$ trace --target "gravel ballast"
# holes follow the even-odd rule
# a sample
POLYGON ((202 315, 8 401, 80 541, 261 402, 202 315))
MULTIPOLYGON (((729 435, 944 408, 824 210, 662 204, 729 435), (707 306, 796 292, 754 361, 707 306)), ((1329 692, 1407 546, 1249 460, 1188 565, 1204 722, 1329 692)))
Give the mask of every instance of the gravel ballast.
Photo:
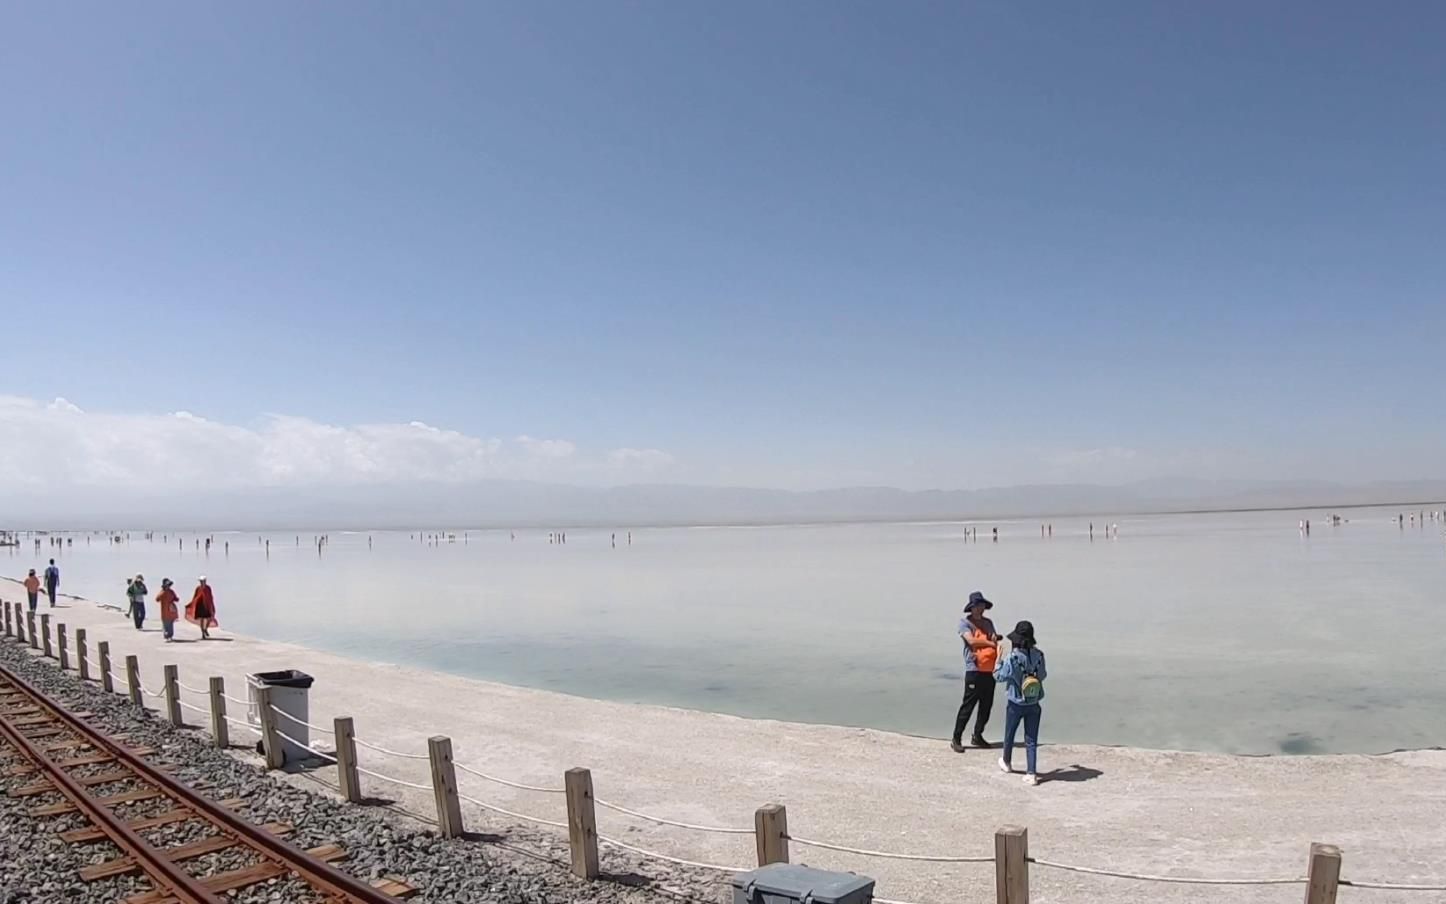
MULTIPOLYGON (((125 734, 131 747, 155 747, 151 762, 172 767, 174 776, 216 800, 239 797, 248 803, 240 812, 253 823, 286 822, 295 827, 288 841, 303 848, 335 842, 350 855, 336 867, 366 879, 396 876, 421 890, 410 901, 504 904, 561 904, 566 901, 629 904, 684 900, 716 903, 731 899, 726 873, 683 866, 610 849, 604 855, 609 878, 587 883, 569 874, 567 844, 564 835, 520 825, 499 830, 491 823, 485 838, 443 839, 416 820, 382 807, 347 805, 324 791, 335 770, 324 767, 312 775, 265 772, 259 757, 238 748, 225 752, 212 747, 209 732, 173 728, 153 711, 138 712, 123 695, 109 694, 12 641, 0 643, 0 661, 33 685, 71 709, 92 712, 91 723, 114 735, 125 734)), ((115 857, 119 852, 109 843, 65 844, 58 833, 88 825, 82 816, 30 817, 27 811, 63 799, 56 793, 14 799, 7 792, 34 781, 34 777, 0 777, 0 868, 0 902, 108 903, 150 887, 144 878, 129 876, 87 883, 78 878, 80 868, 115 857)), ((244 904, 299 904, 313 899, 299 882, 285 877, 235 892, 227 899, 244 904)), ((254 855, 238 846, 188 862, 192 874, 224 872, 254 862, 254 855)), ((194 841, 215 831, 198 822, 161 826, 143 833, 148 840, 172 846, 194 841)), ((155 799, 129 804, 117 811, 128 818, 148 816, 170 807, 155 799)), ((118 786, 102 786, 102 793, 113 793, 118 786)))

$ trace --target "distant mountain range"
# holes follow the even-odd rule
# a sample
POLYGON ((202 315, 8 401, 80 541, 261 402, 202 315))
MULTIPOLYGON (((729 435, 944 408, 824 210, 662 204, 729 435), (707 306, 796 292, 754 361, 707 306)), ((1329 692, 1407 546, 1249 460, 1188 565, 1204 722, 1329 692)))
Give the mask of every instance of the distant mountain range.
POLYGON ((485 481, 463 484, 427 483, 295 489, 272 488, 177 498, 138 493, 119 495, 111 490, 88 497, 73 488, 63 495, 0 499, 0 528, 188 528, 232 526, 252 529, 322 527, 338 529, 428 527, 620 526, 972 519, 1273 508, 1340 507, 1372 504, 1446 502, 1446 480, 1393 481, 1346 485, 1321 481, 1201 480, 1184 478, 1150 480, 1115 486, 1078 484, 1030 485, 972 490, 907 491, 888 487, 859 487, 812 491, 670 485, 642 485, 596 488, 511 481, 485 481))

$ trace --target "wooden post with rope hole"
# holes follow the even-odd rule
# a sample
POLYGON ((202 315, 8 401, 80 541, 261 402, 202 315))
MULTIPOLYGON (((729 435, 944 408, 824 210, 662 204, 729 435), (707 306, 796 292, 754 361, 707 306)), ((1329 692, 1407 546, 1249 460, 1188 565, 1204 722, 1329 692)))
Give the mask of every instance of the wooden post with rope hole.
POLYGON ((255 688, 262 736, 262 742, 267 770, 279 769, 284 766, 285 756, 278 730, 276 712, 273 708, 271 687, 263 684, 255 688))
POLYGON ((1305 904, 1336 904, 1342 858, 1340 849, 1332 845, 1313 843, 1310 847, 1305 904))
POLYGON ((996 895, 997 904, 1029 904, 1028 850, 1027 828, 1012 826, 1005 826, 996 831, 995 841, 996 895))
POLYGON ((100 678, 103 690, 108 693, 114 693, 114 680, 111 667, 109 641, 102 641, 97 644, 99 658, 100 678))
POLYGON ((134 655, 127 655, 124 659, 129 697, 133 705, 139 708, 144 708, 144 700, 139 673, 138 657, 134 655))
POLYGON ((39 641, 36 626, 36 612, 26 612, 26 618, 27 634, 30 646, 34 650, 39 650, 39 641))
POLYGON ((362 797, 359 773, 357 767, 357 759, 353 717, 335 717, 334 722, 334 734, 338 773, 339 789, 344 798, 351 803, 361 803, 362 797))
POLYGON ((593 788, 590 770, 582 768, 573 768, 566 771, 564 778, 566 796, 568 833, 571 858, 571 870, 574 875, 589 880, 596 879, 600 874, 593 788))
POLYGON ((44 612, 40 617, 43 655, 47 658, 53 658, 50 625, 50 615, 44 612))
POLYGON ((179 695, 178 667, 174 665, 165 665, 163 669, 164 677, 164 690, 168 721, 173 727, 183 727, 183 719, 179 695))
POLYGON ((81 681, 84 682, 90 679, 90 668, 88 659, 87 638, 87 632, 85 628, 77 628, 75 632, 76 644, 77 667, 81 681))
POLYGON ((5 636, 8 638, 13 636, 12 610, 11 605, 7 602, 3 602, 3 619, 5 636))
POLYGON ((434 736, 428 739, 428 747, 432 784, 437 812, 439 831, 443 837, 460 837, 464 832, 450 738, 443 736, 434 736))
POLYGON ((755 834, 758 864, 764 866, 775 863, 789 863, 789 849, 787 835, 787 819, 786 806, 779 804, 770 804, 755 810, 755 834))
POLYGON ((65 623, 57 623, 57 648, 59 665, 60 671, 67 671, 69 668, 69 659, 67 641, 67 632, 65 623))
POLYGON ((216 748, 223 749, 229 748, 229 724, 226 717, 226 702, 224 694, 224 679, 219 676, 211 676, 209 680, 209 691, 212 725, 212 732, 216 748))

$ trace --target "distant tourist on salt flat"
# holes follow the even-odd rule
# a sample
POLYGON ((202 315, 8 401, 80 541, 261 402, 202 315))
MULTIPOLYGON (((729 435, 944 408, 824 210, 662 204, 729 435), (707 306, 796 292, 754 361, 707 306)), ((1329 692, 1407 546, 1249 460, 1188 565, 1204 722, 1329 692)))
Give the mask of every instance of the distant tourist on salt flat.
POLYGON ((44 573, 44 584, 51 608, 55 607, 60 577, 60 572, 53 558, 50 558, 49 564, 44 573))
POLYGON ((216 608, 212 589, 208 583, 205 575, 198 577, 198 584, 194 591, 193 596, 186 609, 186 619, 200 628, 202 640, 209 639, 209 629, 218 626, 216 618, 216 608))
POLYGON ((178 597, 173 589, 173 583, 171 579, 165 577, 162 582, 162 588, 155 598, 160 607, 160 616, 162 621, 164 641, 168 643, 174 640, 174 625, 178 618, 178 612, 177 607, 178 597))

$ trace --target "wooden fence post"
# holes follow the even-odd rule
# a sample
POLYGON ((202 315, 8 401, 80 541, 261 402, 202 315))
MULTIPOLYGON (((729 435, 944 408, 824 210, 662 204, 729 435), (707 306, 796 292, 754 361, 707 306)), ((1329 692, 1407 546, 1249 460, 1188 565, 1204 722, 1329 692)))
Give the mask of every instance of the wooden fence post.
POLYGON ((265 684, 255 688, 266 764, 266 769, 279 769, 285 764, 284 751, 281 740, 277 732, 277 718, 272 706, 271 688, 265 684))
POLYGON ((340 792, 348 802, 359 803, 362 799, 355 744, 353 719, 349 717, 336 717, 334 721, 334 734, 340 792))
POLYGON ((144 709, 144 699, 139 675, 138 656, 128 654, 125 658, 125 664, 127 683, 130 699, 134 706, 144 709))
POLYGON ((564 779, 567 805, 569 842, 571 857, 571 870, 574 875, 589 880, 596 879, 600 874, 593 790, 590 770, 582 768, 573 768, 566 771, 564 779))
POLYGON ((168 720, 173 727, 183 727, 183 719, 179 695, 178 669, 177 665, 165 665, 163 669, 164 675, 164 689, 168 720))
POLYGON ((1315 843, 1311 843, 1305 904, 1336 904, 1341 865, 1341 851, 1337 846, 1315 843))
POLYGON ((87 632, 85 628, 78 628, 75 632, 76 644, 77 668, 82 682, 89 680, 90 676, 87 643, 87 632))
POLYGON ((997 831, 995 837, 995 856, 997 904, 1028 904, 1029 894, 1027 828, 1006 825, 997 831))
POLYGON ((7 638, 13 636, 12 609, 10 603, 6 602, 3 605, 3 613, 4 631, 7 638))
POLYGON ((27 611, 26 616, 27 632, 30 646, 34 650, 39 650, 39 640, 36 627, 36 613, 27 611))
POLYGON ((755 811, 755 831, 758 865, 763 866, 774 863, 789 863, 789 849, 787 835, 786 807, 779 804, 769 804, 755 811))
POLYGON ((57 628, 57 645, 59 664, 60 670, 65 671, 69 669, 69 661, 66 625, 63 623, 58 623, 57 628))
POLYGON ((229 725, 226 718, 226 702, 224 696, 224 679, 219 676, 212 676, 209 680, 209 689, 212 726, 212 731, 216 747, 223 749, 229 748, 229 725))
POLYGON ((50 616, 47 612, 40 615, 43 655, 47 658, 53 658, 50 625, 50 616))
POLYGON ((438 819, 439 831, 443 837, 458 837, 464 833, 450 738, 443 736, 434 736, 428 739, 428 746, 431 774, 438 819))
POLYGON ((102 641, 97 644, 99 658, 100 678, 103 690, 108 693, 114 693, 114 682, 112 672, 109 645, 109 641, 102 641))

